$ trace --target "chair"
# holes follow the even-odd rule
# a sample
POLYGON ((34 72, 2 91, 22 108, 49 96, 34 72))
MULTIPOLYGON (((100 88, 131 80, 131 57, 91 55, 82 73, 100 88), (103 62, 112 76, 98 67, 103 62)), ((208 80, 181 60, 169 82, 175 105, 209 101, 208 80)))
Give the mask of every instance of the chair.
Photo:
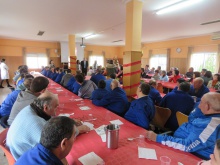
POLYGON ((162 83, 158 83, 157 86, 157 90, 160 92, 158 93, 163 93, 163 88, 162 83))
POLYGON ((176 112, 176 116, 178 123, 178 124, 180 127, 183 123, 188 122, 188 116, 178 111, 176 112))
POLYGON ((9 150, 5 145, 7 132, 8 132, 8 128, 6 129, 0 133, 0 147, 3 151, 6 156, 7 160, 8 160, 8 164, 10 165, 14 165, 15 161, 15 160, 12 155, 10 151, 9 150))
POLYGON ((160 129, 164 131, 168 131, 169 129, 164 127, 166 126, 165 125, 171 114, 171 110, 169 108, 165 108, 157 106, 155 106, 155 115, 152 121, 151 120, 151 124, 160 129))

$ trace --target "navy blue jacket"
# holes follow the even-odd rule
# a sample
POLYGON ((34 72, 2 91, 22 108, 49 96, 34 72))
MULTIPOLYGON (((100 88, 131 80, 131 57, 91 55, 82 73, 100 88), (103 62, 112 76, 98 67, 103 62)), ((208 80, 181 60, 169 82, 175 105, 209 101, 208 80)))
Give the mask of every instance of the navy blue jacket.
POLYGON ((94 75, 89 79, 92 81, 98 86, 98 82, 101 80, 106 80, 105 76, 103 76, 103 75, 99 73, 94 75))
POLYGON ((150 93, 149 91, 149 96, 153 101, 154 104, 159 104, 161 102, 162 98, 158 90, 151 86, 150 93))
POLYGON ((61 78, 66 74, 63 72, 61 73, 59 73, 54 81, 57 83, 61 83, 59 82, 63 79, 61 78))
POLYGON ((38 164, 45 165, 63 165, 63 164, 60 159, 56 157, 53 153, 42 145, 41 144, 37 144, 34 148, 31 149, 26 152, 19 158, 15 164, 16 165, 34 165, 38 164))
POLYGON ((113 90, 107 95, 100 100, 92 100, 92 103, 96 105, 97 106, 102 106, 115 113, 119 115, 120 116, 124 116, 128 108, 128 104, 129 105, 125 91, 119 87, 117 87, 113 90))
POLYGON ((167 122, 165 126, 169 128, 174 131, 179 127, 176 117, 176 112, 178 111, 183 113, 187 115, 189 115, 192 110, 193 110, 194 104, 194 100, 189 94, 184 92, 180 90, 178 90, 169 93, 165 95, 160 104, 161 107, 169 108, 171 111, 171 115, 167 122))
POLYGON ((189 93, 191 96, 196 96, 198 98, 202 98, 203 95, 209 92, 209 89, 204 85, 197 91, 199 92, 195 92, 195 90, 193 86, 191 86, 189 93))
POLYGON ((71 91, 72 91, 72 87, 75 82, 76 81, 74 76, 70 78, 68 82, 66 88, 71 91))
POLYGON ((73 90, 71 90, 74 94, 78 95, 78 92, 81 87, 81 85, 75 81, 73 84, 71 89, 73 90))
POLYGON ((153 118, 155 114, 155 107, 153 102, 152 99, 147 96, 143 97, 142 97, 136 100, 132 101, 129 109, 125 115, 124 118, 137 125, 143 128, 148 129, 149 129, 149 124, 150 122, 153 118))
POLYGON ((103 98, 103 97, 109 93, 110 92, 105 89, 97 88, 99 89, 97 89, 93 91, 91 96, 91 100, 95 99, 99 100, 103 98))
POLYGON ((12 107, 16 100, 18 95, 21 91, 22 90, 15 90, 9 94, 8 95, 1 105, 0 108, 0 117, 6 116, 10 115, 10 114, 12 107))

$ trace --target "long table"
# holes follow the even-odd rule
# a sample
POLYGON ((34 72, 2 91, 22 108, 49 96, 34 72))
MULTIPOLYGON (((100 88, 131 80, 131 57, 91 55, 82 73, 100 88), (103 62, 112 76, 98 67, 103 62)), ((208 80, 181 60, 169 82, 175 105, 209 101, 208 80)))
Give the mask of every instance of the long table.
POLYGON ((171 165, 176 165, 180 162, 185 165, 196 165, 201 159, 189 153, 188 153, 173 149, 155 142, 144 139, 144 146, 156 150, 157 160, 138 159, 138 144, 137 140, 132 141, 128 141, 127 138, 132 137, 136 137, 140 135, 140 134, 144 135, 146 134, 146 130, 138 126, 137 126, 104 108, 93 105, 90 100, 76 101, 70 99, 79 99, 79 97, 62 87, 58 84, 50 80, 50 83, 48 89, 51 92, 58 94, 60 104, 64 104, 62 110, 58 108, 57 115, 64 113, 74 113, 73 118, 84 120, 88 119, 89 114, 92 114, 93 117, 98 119, 92 122, 94 124, 94 128, 97 128, 102 125, 106 125, 110 124, 109 121, 113 120, 118 119, 124 123, 124 124, 120 126, 119 141, 119 147, 116 149, 109 149, 106 147, 106 143, 102 142, 100 136, 93 130, 87 133, 79 135, 75 141, 72 149, 67 157, 66 156, 69 165, 81 165, 78 158, 90 152, 94 152, 103 159, 106 165, 142 165, 146 164, 151 165, 160 165, 160 156, 167 156, 172 159, 171 165), (80 106, 84 105, 90 107, 90 110, 80 110, 80 106))

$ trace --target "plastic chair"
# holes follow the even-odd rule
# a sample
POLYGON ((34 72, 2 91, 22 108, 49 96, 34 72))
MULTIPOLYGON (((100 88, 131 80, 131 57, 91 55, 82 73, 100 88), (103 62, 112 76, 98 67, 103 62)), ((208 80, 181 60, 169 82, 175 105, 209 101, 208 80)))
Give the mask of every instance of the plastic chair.
POLYGON ((157 90, 160 92, 158 93, 163 93, 163 88, 162 83, 158 83, 157 86, 157 90))
POLYGON ((166 126, 165 125, 171 114, 171 110, 169 108, 165 108, 157 106, 155 106, 155 115, 152 121, 151 120, 151 124, 160 129, 164 131, 168 131, 169 129, 164 127, 166 126))
POLYGON ((188 122, 188 116, 178 111, 176 112, 176 116, 178 123, 178 124, 180 127, 183 123, 188 122))
POLYGON ((15 160, 12 155, 10 151, 9 152, 9 148, 8 150, 6 146, 5 147, 7 132, 8 132, 8 128, 6 129, 0 133, 0 147, 3 151, 8 161, 8 164, 10 165, 14 165, 15 164, 15 160))

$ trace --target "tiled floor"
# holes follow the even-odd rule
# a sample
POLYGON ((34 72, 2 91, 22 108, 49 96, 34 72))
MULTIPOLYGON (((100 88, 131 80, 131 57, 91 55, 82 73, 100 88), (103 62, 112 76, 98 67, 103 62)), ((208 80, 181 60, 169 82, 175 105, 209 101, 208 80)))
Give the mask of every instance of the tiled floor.
MULTIPOLYGON (((0 88, 0 104, 3 102, 6 97, 11 91, 10 89, 5 87, 6 88, 1 89, 3 88, 0 88)), ((5 158, 4 154, 0 148, 0 165, 8 165, 8 163, 6 157, 5 158)), ((0 131, 1 133, 4 129, 4 128, 0 126, 0 131)), ((4 86, 6 86, 5 84, 4 86)))

